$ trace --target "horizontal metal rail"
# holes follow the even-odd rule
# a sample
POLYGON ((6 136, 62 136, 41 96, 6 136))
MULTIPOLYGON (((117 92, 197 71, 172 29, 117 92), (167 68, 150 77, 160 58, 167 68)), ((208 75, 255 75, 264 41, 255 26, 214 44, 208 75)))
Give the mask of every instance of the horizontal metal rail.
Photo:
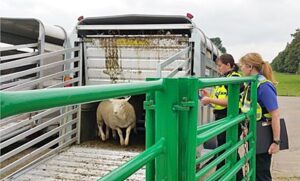
POLYGON ((172 77, 178 73, 180 68, 186 67, 188 65, 189 61, 190 60, 187 60, 183 62, 179 65, 173 69, 167 77, 172 77))
POLYGON ((212 174, 205 179, 205 181, 214 181, 218 180, 218 178, 224 174, 231 166, 231 162, 229 162, 227 163, 219 169, 214 172, 214 174, 212 174))
MULTIPOLYGON (((24 53, 21 53, 12 55, 4 56, 0 57, 0 61, 4 61, 14 59, 18 59, 27 57, 31 57, 35 55, 38 55, 38 52, 28 52, 24 53)), ((10 62, 15 62, 13 61, 12 61, 10 62)), ((5 64, 4 62, 3 64, 5 64)), ((2 64, 1 65, 2 67, 2 64)))
POLYGON ((160 140, 152 146, 148 148, 137 156, 128 162, 119 167, 100 179, 98 180, 101 181, 112 181, 110 180, 119 181, 123 181, 134 173, 148 163, 153 160, 163 152, 164 145, 166 140, 162 139, 160 140))
POLYGON ((250 111, 246 113, 242 114, 239 115, 233 118, 229 117, 225 118, 227 119, 224 124, 220 125, 212 130, 207 131, 198 135, 197 136, 197 144, 198 146, 202 144, 206 141, 212 138, 225 131, 229 128, 239 123, 244 120, 247 116, 246 115, 254 114, 254 112, 251 108, 250 111))
POLYGON ((21 77, 35 73, 37 73, 41 71, 42 70, 46 70, 50 68, 55 68, 53 67, 62 66, 71 63, 77 62, 79 61, 79 57, 75 57, 77 58, 72 58, 67 60, 63 60, 48 64, 38 67, 22 71, 6 75, 1 76, 0 79, 0 83, 11 80, 12 79, 20 78, 21 77))
POLYGON ((230 141, 218 147, 212 151, 209 152, 196 159, 196 165, 197 165, 210 158, 224 150, 228 148, 232 145, 232 142, 230 141))
MULTIPOLYGON (((219 156, 214 160, 207 165, 198 172, 196 174, 195 180, 198 180, 203 176, 210 170, 217 165, 227 157, 235 151, 243 144, 244 144, 245 140, 247 141, 254 136, 253 133, 249 133, 243 140, 241 140, 235 144, 222 154, 219 156)), ((248 152, 249 153, 251 150, 248 152)))
MULTIPOLYGON (((77 137, 78 136, 76 136, 72 138, 55 148, 50 150, 46 153, 42 155, 38 158, 31 162, 27 164, 23 167, 19 169, 6 178, 9 178, 7 179, 16 180, 13 178, 16 178, 18 174, 23 173, 20 171, 25 171, 26 169, 30 169, 30 166, 37 164, 41 161, 45 161, 46 159, 50 159, 52 155, 60 151, 64 148, 72 144, 76 141, 77 137)), ((41 151, 36 150, 39 152, 34 154, 37 155, 54 145, 58 143, 61 140, 75 133, 77 131, 73 130, 73 131, 69 133, 65 133, 67 134, 63 136, 65 137, 60 137, 52 141, 51 140, 51 144, 49 143, 43 147, 41 151)), ((32 155, 29 156, 33 157, 32 155)), ((22 161, 25 162, 26 160, 22 161)))
MULTIPOLYGON (((35 85, 46 81, 47 80, 48 80, 62 76, 69 75, 69 74, 79 72, 79 68, 73 68, 75 69, 67 70, 66 70, 49 75, 36 79, 26 82, 17 84, 16 86, 7 88, 6 90, 5 88, 5 91, 20 90, 23 88, 35 85)), ((5 83, 4 85, 6 85, 5 83)))
MULTIPOLYGON (((77 48, 73 48, 71 49, 67 49, 54 52, 42 54, 40 55, 33 56, 26 58, 21 59, 8 62, 4 63, 1 64, 1 66, 0 70, 4 70, 6 69, 18 67, 35 63, 41 59, 50 58, 55 56, 64 55, 66 53, 75 51, 79 51, 79 49, 77 48)), ((17 58, 21 58, 23 57, 19 57, 17 58)), ((61 61, 66 61, 64 60, 63 60, 61 61)))
POLYGON ((27 125, 23 127, 8 133, 4 135, 3 136, 1 132, 0 141, 1 142, 2 142, 12 137, 24 132, 25 131, 26 131, 32 128, 32 127, 31 125, 27 125))
POLYGON ((32 43, 28 44, 25 44, 12 46, 2 47, 0 48, 0 52, 5 51, 15 50, 23 48, 36 48, 38 45, 38 43, 32 43))
POLYGON ((0 85, 0 90, 2 90, 14 87, 17 85, 25 84, 34 80, 38 77, 36 76, 34 77, 32 77, 24 79, 20 79, 16 81, 3 84, 0 85))
POLYGON ((57 84, 52 85, 47 87, 47 89, 50 88, 62 87, 67 85, 70 84, 76 83, 80 81, 79 77, 75 78, 74 78, 67 81, 63 81, 57 84))
POLYGON ((68 126, 69 126, 78 122, 78 118, 73 119, 73 120, 61 125, 62 126, 57 127, 54 129, 32 140, 17 148, 5 154, 0 157, 0 162, 2 162, 11 157, 32 146, 41 141, 42 141, 47 138, 57 133, 68 126))
MULTIPOLYGON (((21 58, 17 60, 13 60, 6 63, 2 63, 0 69, 1 70, 11 69, 14 68, 23 66, 32 65, 32 66, 37 64, 39 61, 37 60, 27 61, 23 62, 18 60, 26 60, 27 58, 25 58, 19 57, 21 58)), ((30 57, 27 57, 29 58, 33 58, 31 57, 35 55, 33 55, 30 57)))
POLYGON ((5 129, 1 130, 1 134, 5 135, 18 129, 29 124, 33 124, 35 121, 41 119, 43 117, 53 113, 61 109, 59 108, 52 108, 54 109, 49 109, 40 113, 37 114, 31 117, 31 119, 28 118, 21 121, 16 124, 12 124, 14 125, 8 127, 5 129))
MULTIPOLYGON (((2 174, 11 169, 22 163, 26 162, 27 161, 31 158, 38 155, 39 154, 45 151, 51 147, 52 146, 53 146, 66 138, 70 137, 70 136, 75 134, 77 133, 77 129, 73 129, 75 130, 70 131, 63 135, 50 142, 36 150, 30 153, 14 162, 10 164, 5 167, 0 169, 0 174, 2 174)), ((76 137, 75 137, 68 141, 69 143, 68 145, 76 141, 77 137, 77 134, 76 137)))
MULTIPOLYGON (((232 167, 231 168, 230 170, 226 172, 220 180, 229 180, 244 166, 248 159, 249 160, 252 154, 253 155, 254 153, 254 149, 252 149, 254 148, 250 149, 246 155, 242 158, 232 167)), ((248 177, 251 175, 249 174, 247 175, 245 176, 248 177)))
POLYGON ((198 126, 197 129, 197 135, 206 131, 210 129, 214 129, 212 128, 219 126, 217 125, 221 125, 225 123, 227 119, 225 118, 221 118, 223 119, 219 119, 218 121, 213 121, 203 125, 198 126))
POLYGON ((21 59, 9 62, 3 63, 1 65, 1 69, 6 69, 10 67, 15 67, 27 63, 32 63, 41 59, 49 58, 52 57, 60 55, 64 55, 65 53, 76 52, 74 51, 79 51, 79 47, 74 47, 76 48, 71 48, 57 51, 48 53, 41 54, 31 57, 21 59))
POLYGON ((110 98, 119 96, 136 95, 145 93, 151 91, 159 90, 163 88, 163 80, 157 80, 155 81, 151 81, 139 83, 128 83, 111 85, 89 86, 79 87, 59 88, 47 89, 41 90, 19 91, 0 91, 1 101, 0 99, 1 107, 1 111, 0 118, 4 118, 18 113, 22 113, 35 111, 55 107, 82 103, 93 102, 98 100, 110 98), (31 106, 24 106, 25 104, 31 106))
POLYGON ((67 112, 51 119, 46 122, 39 125, 29 130, 18 135, 11 139, 5 141, 0 144, 0 148, 4 148, 26 137, 32 134, 45 128, 54 123, 58 123, 60 119, 63 119, 66 115, 70 115, 76 113, 78 108, 76 109, 74 109, 67 112))
POLYGON ((25 114, 19 114, 21 115, 16 115, 2 119, 1 118, 0 125, 1 127, 11 123, 14 122, 16 121, 14 120, 23 120, 25 116, 23 115, 25 114))
POLYGON ((161 73, 164 67, 165 67, 173 62, 179 58, 177 57, 179 57, 184 54, 188 53, 191 48, 191 46, 190 46, 188 47, 187 47, 174 55, 170 57, 164 61, 158 64, 157 69, 157 76, 160 77, 162 76, 161 73))
POLYGON ((216 86, 223 85, 240 84, 244 83, 245 82, 255 81, 257 76, 250 76, 248 77, 238 77, 214 78, 203 78, 198 80, 198 85, 200 89, 203 88, 216 86))

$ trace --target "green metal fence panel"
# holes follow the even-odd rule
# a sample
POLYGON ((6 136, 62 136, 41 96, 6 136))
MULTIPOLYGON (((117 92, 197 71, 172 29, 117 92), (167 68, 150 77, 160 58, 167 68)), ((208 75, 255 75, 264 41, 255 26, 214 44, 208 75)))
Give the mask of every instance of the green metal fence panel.
POLYGON ((204 142, 225 131, 227 132, 226 144, 217 148, 213 151, 197 159, 196 163, 200 163, 225 149, 227 150, 211 162, 206 166, 196 173, 195 180, 199 180, 203 176, 210 170, 225 159, 226 163, 223 167, 208 177, 207 180, 214 180, 218 179, 223 180, 236 180, 235 174, 250 160, 250 169, 248 173, 247 171, 244 179, 255 180, 255 147, 256 131, 255 127, 256 123, 256 118, 255 120, 257 97, 256 93, 257 77, 253 75, 252 77, 236 78, 201 79, 199 79, 199 88, 203 88, 218 85, 229 85, 228 108, 227 117, 215 123, 211 123, 197 128, 197 145, 203 144, 204 142), (251 82, 251 109, 246 113, 238 115, 239 113, 239 94, 240 84, 245 82, 251 82), (238 132, 237 128, 239 123, 245 120, 246 118, 250 123, 248 135, 242 140, 238 141, 238 132), (249 141, 249 148, 241 159, 237 162, 237 148, 249 141))
MULTIPOLYGON (((239 114, 239 110, 240 88, 240 84, 230 84, 228 87, 228 100, 227 113, 227 117, 234 117, 238 115, 239 114)), ((233 126, 226 131, 226 142, 228 142, 230 141, 234 143, 238 141, 238 130, 239 124, 237 124, 233 126)), ((238 150, 235 150, 232 154, 227 157, 225 161, 228 162, 232 163, 236 163, 237 160, 238 150)), ((236 173, 234 173, 232 179, 230 180, 235 181, 236 179, 236 173)))
POLYGON ((253 150, 254 154, 252 157, 248 158, 250 161, 250 167, 251 169, 248 176, 246 172, 246 178, 248 178, 251 180, 255 180, 256 178, 256 155, 255 157, 256 151, 255 152, 256 148, 256 119, 257 101, 257 90, 258 80, 256 77, 256 80, 251 83, 250 91, 251 91, 250 97, 251 99, 251 107, 250 111, 254 112, 253 113, 249 118, 249 130, 253 132, 255 135, 249 142, 249 150, 253 150))
POLYGON ((109 98, 147 93, 144 105, 146 112, 146 150, 139 155, 112 172, 100 179, 102 180, 123 180, 127 178, 137 170, 146 165, 146 180, 165 180, 173 181, 178 180, 189 181, 198 180, 223 160, 226 160, 226 164, 208 177, 207 180, 235 180, 235 175, 249 160, 250 170, 246 172, 245 179, 255 180, 256 119, 257 89, 257 77, 246 77, 244 78, 225 78, 211 79, 205 78, 201 79, 193 78, 168 78, 157 80, 150 79, 146 82, 138 83, 67 88, 12 92, 0 92, 1 100, 1 118, 7 117, 15 114, 55 107, 96 101, 109 98), (201 125, 197 127, 198 95, 198 89, 218 85, 223 85, 225 84, 229 85, 229 93, 227 117, 217 122, 210 123, 206 125, 201 125), (197 146, 225 131, 227 132, 226 143, 200 158, 196 159, 196 146, 197 146), (246 82, 251 82, 251 108, 247 113, 239 114, 239 92, 240 84, 246 82), (249 120, 249 134, 242 140, 238 140, 238 124, 246 119, 249 120), (249 141, 249 148, 244 156, 239 160, 237 160, 237 148, 249 141), (196 173, 196 165, 226 150, 220 155, 196 173))
POLYGON ((0 91, 0 95, 1 111, 0 117, 1 119, 15 114, 41 110, 49 108, 62 106, 83 103, 91 102, 99 100, 108 98, 125 96, 130 95, 135 95, 144 93, 155 90, 162 89, 162 80, 158 80, 154 81, 140 83, 122 84, 111 85, 91 86, 77 87, 61 88, 45 89, 26 91, 0 91))
POLYGON ((194 78, 188 78, 190 79, 183 78, 179 78, 179 102, 178 109, 176 109, 179 114, 179 154, 178 158, 179 170, 179 176, 178 180, 193 180, 195 176, 196 168, 195 164, 196 160, 195 161, 196 155, 196 139, 198 110, 198 96, 197 92, 198 86, 198 79, 194 78))
MULTIPOLYGON (((153 91, 146 93, 146 100, 144 103, 144 108, 146 112, 145 124, 146 128, 146 149, 150 148, 151 146, 155 144, 155 92, 153 91)), ((155 163, 154 161, 155 160, 151 161, 146 165, 146 180, 150 181, 154 181, 155 180, 154 175, 155 177, 155 163)), ((146 80, 150 81, 153 79, 148 79, 146 80)))
POLYGON ((178 128, 179 130, 178 117, 178 113, 173 110, 173 106, 177 104, 178 100, 178 79, 165 78, 163 83, 164 83, 164 91, 157 91, 155 96, 156 98, 155 103, 156 101, 155 126, 155 136, 156 142, 162 138, 166 139, 164 154, 161 155, 156 158, 155 166, 156 164, 155 173, 155 180, 178 180, 179 173, 178 166, 178 139, 179 135, 178 128))

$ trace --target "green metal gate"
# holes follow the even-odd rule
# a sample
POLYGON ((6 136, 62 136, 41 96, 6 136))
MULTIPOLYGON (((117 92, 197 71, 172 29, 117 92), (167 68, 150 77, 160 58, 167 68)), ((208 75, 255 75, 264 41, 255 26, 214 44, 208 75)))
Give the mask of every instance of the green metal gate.
POLYGON ((235 174, 249 161, 249 169, 244 178, 246 180, 255 180, 255 161, 256 125, 255 121, 257 96, 256 94, 257 82, 257 77, 229 78, 198 78, 168 78, 137 83, 95 86, 77 87, 73 87, 66 89, 59 88, 55 89, 9 92, 1 92, 1 118, 7 117, 15 114, 39 110, 54 107, 95 101, 115 97, 147 93, 145 104, 143 105, 146 110, 146 150, 136 157, 99 180, 124 180, 146 164, 146 176, 147 180, 168 180, 170 181, 181 180, 193 181, 201 178, 212 168, 225 159, 225 165, 209 176, 206 180, 235 180, 235 174), (207 87, 216 86, 217 85, 228 85, 229 89, 229 96, 227 117, 221 120, 203 125, 197 125, 198 97, 198 90, 207 87), (196 159, 196 146, 200 145, 226 130, 227 135, 225 144, 208 153, 196 159), (239 114, 239 101, 240 85, 246 82, 251 82, 251 108, 248 113, 239 114), (238 124, 244 121, 246 118, 249 122, 249 128, 248 135, 242 140, 238 140, 238 124), (225 152, 197 172, 196 165, 225 150, 225 152), (239 160, 237 160, 237 149, 246 142, 250 143, 247 153, 239 160))

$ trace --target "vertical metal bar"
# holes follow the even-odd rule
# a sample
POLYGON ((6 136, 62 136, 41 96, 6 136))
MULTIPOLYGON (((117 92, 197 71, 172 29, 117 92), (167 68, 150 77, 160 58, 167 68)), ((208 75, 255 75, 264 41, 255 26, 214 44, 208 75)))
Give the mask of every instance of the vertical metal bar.
POLYGON ((195 59, 194 55, 195 51, 194 52, 195 42, 191 42, 190 41, 191 45, 190 44, 191 48, 189 52, 188 53, 188 58, 189 58, 191 62, 190 67, 190 72, 191 70, 190 75, 193 76, 195 75, 194 68, 194 59, 195 61, 194 57, 195 59))
POLYGON ((166 142, 165 141, 165 145, 164 154, 163 154, 157 158, 155 163, 156 165, 155 176, 156 176, 155 180, 165 180, 174 181, 178 180, 178 135, 179 137, 178 131, 179 127, 178 126, 178 121, 177 112, 172 110, 174 105, 177 104, 178 98, 178 79, 174 79, 166 78, 163 83, 165 88, 164 90, 156 92, 156 109, 155 120, 156 142, 164 138, 166 142))
MULTIPOLYGON (((146 111, 146 149, 150 148, 155 142, 155 112, 153 108, 154 108, 155 93, 153 92, 151 92, 146 94, 146 101, 148 105, 147 106, 149 107, 145 107, 146 111)), ((146 180, 149 181, 154 181, 155 179, 155 164, 154 160, 152 161, 146 165, 146 180)))
POLYGON ((196 134, 197 130, 198 108, 198 88, 197 83, 198 79, 194 78, 180 78, 179 81, 180 88, 179 89, 179 98, 182 104, 187 103, 189 106, 189 111, 181 111, 179 114, 179 156, 178 161, 180 171, 178 180, 194 180, 195 176, 196 168, 195 164, 196 160, 196 134))
POLYGON ((251 169, 249 171, 253 173, 250 177, 250 179, 251 181, 255 181, 256 179, 256 142, 257 138, 256 131, 256 122, 257 104, 257 91, 258 79, 255 80, 257 81, 252 81, 251 84, 250 91, 251 105, 251 109, 252 109, 254 113, 250 115, 249 132, 250 134, 252 131, 254 136, 250 139, 249 144, 249 148, 247 149, 253 149, 254 150, 252 155, 251 155, 249 168, 251 169))
MULTIPOLYGON (((228 99, 227 116, 234 117, 238 115, 239 113, 239 102, 240 88, 240 84, 231 84, 229 85, 228 94, 228 99)), ((237 143, 238 139, 238 125, 235 125, 226 131, 226 142, 227 142, 231 141, 233 144, 237 143)), ((231 163, 233 166, 237 161, 237 155, 238 153, 236 149, 235 151, 226 158, 226 163, 231 163)), ((236 180, 236 175, 234 175, 231 180, 234 181, 236 180)))
MULTIPOLYGON (((39 45, 38 46, 38 51, 40 55, 44 54, 45 48, 45 28, 42 22, 39 22, 39 36, 38 41, 39 45)), ((44 64, 44 58, 40 58, 39 62, 39 66, 45 65, 44 64)), ((40 78, 44 76, 44 71, 40 71, 38 77, 39 75, 39 79, 40 78)), ((39 86, 40 89, 43 88, 43 83, 40 83, 39 86)))
MULTIPOLYGON (((82 66, 84 64, 85 77, 84 82, 85 85, 91 85, 89 81, 88 65, 88 57, 87 53, 88 55, 87 51, 88 53, 87 48, 87 44, 83 41, 79 43, 81 44, 83 48, 83 52, 80 52, 84 55, 81 55, 82 62, 82 66)), ((96 40, 95 42, 97 42, 96 40)))
MULTIPOLYGON (((83 53, 82 51, 82 47, 83 47, 82 43, 80 43, 80 47, 78 51, 79 60, 78 64, 79 62, 79 71, 78 73, 79 81, 77 85, 80 86, 82 85, 82 73, 83 63, 82 56, 83 58, 82 53, 83 53)), ((77 144, 80 144, 81 127, 81 104, 78 104, 79 108, 77 114, 78 119, 77 124, 77 130, 78 128, 77 136, 78 134, 77 139, 78 137, 77 141, 77 144)), ((75 56, 75 51, 74 54, 75 56)), ((72 116, 71 119, 72 121, 72 116)), ((74 67, 75 69, 75 66, 74 67)))
MULTIPOLYGON (((64 113, 68 112, 69 109, 68 106, 66 106, 62 108, 61 107, 60 114, 64 114, 64 113)), ((70 116, 65 116, 64 118, 60 120, 60 125, 62 125, 68 122, 68 117, 70 116)), ((66 134, 66 127, 63 128, 63 129, 59 131, 59 137, 60 137, 65 134, 66 134)), ((66 71, 68 68, 67 64, 64 64, 63 67, 63 71, 66 71)), ((66 58, 66 51, 63 55, 62 53, 62 58, 65 62, 66 58)), ((59 145, 62 145, 65 141, 65 139, 62 139, 59 143, 59 145)), ((62 81, 64 82, 65 80, 65 76, 67 76, 63 74, 62 77, 62 81)), ((65 45, 65 42, 64 43, 65 45)))

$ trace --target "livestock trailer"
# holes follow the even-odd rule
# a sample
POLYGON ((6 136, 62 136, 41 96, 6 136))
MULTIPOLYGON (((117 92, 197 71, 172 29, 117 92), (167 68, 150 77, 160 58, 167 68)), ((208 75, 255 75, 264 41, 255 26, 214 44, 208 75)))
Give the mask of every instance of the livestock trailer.
MULTIPOLYGON (((143 81, 147 78, 176 77, 190 76, 205 77, 210 77, 217 76, 215 64, 215 60, 221 53, 219 50, 203 32, 194 24, 190 18, 184 16, 150 15, 121 15, 119 16, 95 17, 81 18, 71 35, 69 41, 69 46, 73 47, 81 45, 82 49, 83 75, 83 85, 96 85, 126 83, 143 81)), ((95 122, 91 123, 90 121, 95 119, 97 103, 82 105, 83 112, 82 125, 83 129, 89 129, 95 126, 95 122)), ((134 106, 137 113, 137 121, 139 129, 143 129, 144 121, 144 117, 143 102, 145 99, 144 95, 131 97, 130 103, 134 106)), ((83 140, 91 138, 97 134, 96 131, 89 131, 89 135, 85 134, 83 140)), ((207 117, 203 117, 198 119, 203 122, 207 117)), ((209 111, 205 110, 210 117, 209 111)))
MULTIPOLYGON (((1 48, 1 89, 4 91, 47 88, 77 86, 86 86, 129 83, 141 82, 148 78, 156 79, 166 77, 185 77, 189 76, 204 77, 212 77, 217 76, 214 60, 222 53, 195 24, 190 18, 183 16, 139 15, 120 15, 122 16, 92 17, 80 19, 71 34, 67 37, 63 28, 57 26, 51 27, 45 26, 37 19, 21 19, 1 18, 1 36, 6 44, 15 45, 1 48), (19 53, 4 54, 12 50, 19 53), (25 52, 19 48, 31 48, 25 52), (10 41, 15 40, 20 42, 12 42, 6 41, 10 36, 10 41), (8 69, 11 69, 9 73, 2 73, 8 69)), ((6 118, 1 121, 1 151, 7 148, 13 147, 3 152, 0 158, 2 164, 0 172, 3 177, 9 175, 7 179, 25 180, 32 177, 38 179, 65 179, 90 180, 109 172, 100 170, 113 163, 108 161, 105 166, 98 164, 97 160, 102 159, 101 154, 106 154, 119 164, 138 154, 129 152, 127 147, 120 152, 83 147, 79 145, 73 147, 67 151, 62 151, 75 143, 97 139, 96 112, 97 102, 92 103, 51 109, 24 115, 20 115, 6 118), (54 125, 53 127, 19 145, 14 145, 23 139, 54 125), (34 146, 44 141, 51 136, 55 136, 52 140, 44 142, 36 148, 29 150, 34 146), (18 120, 16 124, 6 127, 2 127, 6 123, 14 122, 18 120), (83 167, 90 162, 94 162, 93 166, 83 167), (59 157, 52 156, 61 152, 59 157), (46 165, 41 166, 41 159, 46 165), (2 133, 6 134, 2 140, 2 133), (89 172, 90 168, 96 172, 89 172), (26 125, 26 129, 21 129, 26 125)), ((130 101, 136 110, 139 135, 143 133, 144 121, 145 114, 143 107, 145 95, 141 94, 132 97, 130 101)), ((209 111, 199 107, 200 111, 208 113, 206 117, 200 116, 198 122, 202 123, 210 116, 209 111)), ((141 180, 144 176, 143 170, 131 179, 141 180)))

